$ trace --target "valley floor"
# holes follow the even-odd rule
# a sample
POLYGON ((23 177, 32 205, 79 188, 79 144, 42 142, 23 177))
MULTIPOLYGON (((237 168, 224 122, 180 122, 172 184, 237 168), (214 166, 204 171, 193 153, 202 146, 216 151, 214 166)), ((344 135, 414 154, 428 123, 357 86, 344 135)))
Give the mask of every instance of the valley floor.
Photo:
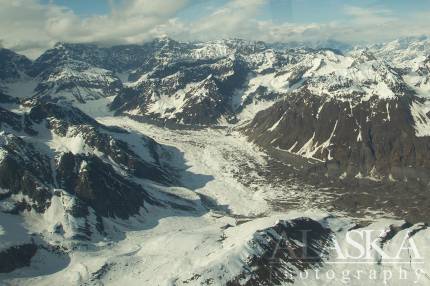
MULTIPOLYGON (((173 130, 135 121, 125 117, 114 117, 97 104, 85 106, 86 111, 103 124, 117 126, 152 137, 159 143, 178 149, 182 154, 181 158, 173 158, 174 166, 180 170, 182 187, 164 187, 145 182, 146 187, 155 191, 159 189, 185 199, 195 202, 195 211, 163 210, 151 206, 144 215, 128 221, 115 220, 105 225, 114 234, 111 238, 77 246, 69 253, 69 261, 57 261, 48 253, 38 252, 31 265, 0 277, 0 284, 11 285, 185 285, 205 284, 222 285, 241 272, 239 260, 249 251, 246 242, 250 240, 256 231, 272 226, 279 220, 304 216, 321 219, 333 213, 329 203, 334 193, 324 192, 294 177, 285 176, 281 179, 267 174, 276 172, 273 168, 300 168, 300 166, 285 166, 273 164, 273 159, 249 142, 238 132, 230 128, 195 130, 173 130), (46 270, 54 264, 65 264, 62 269, 52 274, 46 270)), ((369 221, 376 216, 374 211, 360 215, 360 220, 369 221)), ((321 285, 319 280, 311 279, 306 285, 321 285)), ((335 281, 342 286, 342 276, 335 281)), ((383 220, 387 225, 395 220, 383 220)), ((358 281, 350 285, 365 285, 358 281)), ((379 280, 371 285, 381 285, 379 280)), ((418 280, 425 283, 425 277, 418 280)), ((340 222, 332 223, 338 227, 340 222)))

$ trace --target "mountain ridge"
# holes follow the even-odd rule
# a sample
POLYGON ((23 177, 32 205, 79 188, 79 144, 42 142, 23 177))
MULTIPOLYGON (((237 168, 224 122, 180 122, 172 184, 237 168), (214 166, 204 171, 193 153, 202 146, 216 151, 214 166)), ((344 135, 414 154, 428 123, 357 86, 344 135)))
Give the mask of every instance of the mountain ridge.
MULTIPOLYGON (((96 45, 59 43, 33 62, 10 52, 0 51, 0 67, 5 67, 7 76, 0 79, 0 282, 22 285, 55 284, 87 285, 135 283, 193 285, 211 284, 238 285, 301 283, 300 275, 308 271, 344 270, 330 263, 336 254, 330 248, 337 238, 345 246, 345 237, 356 231, 382 230, 374 240, 384 251, 391 252, 402 246, 402 236, 413 237, 423 252, 428 244, 428 194, 430 163, 430 96, 428 85, 430 49, 425 38, 358 48, 344 47, 344 51, 239 40, 185 43, 164 38, 140 45, 101 47, 96 45), (299 255, 309 251, 321 255, 309 260, 299 255), (311 230, 309 238, 299 236, 305 230, 311 230), (278 247, 286 242, 292 247, 286 250, 278 247)), ((372 259, 364 271, 393 266, 372 249, 372 259)), ((409 254, 403 258, 412 265, 416 262, 409 254)), ((426 285, 426 277, 421 276, 421 285, 426 285)), ((427 261, 422 267, 429 270, 427 261)))

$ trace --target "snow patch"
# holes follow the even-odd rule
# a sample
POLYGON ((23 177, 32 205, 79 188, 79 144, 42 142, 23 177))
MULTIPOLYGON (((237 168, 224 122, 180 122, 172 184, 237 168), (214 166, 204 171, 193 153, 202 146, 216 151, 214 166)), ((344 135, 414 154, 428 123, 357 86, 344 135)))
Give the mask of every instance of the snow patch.
POLYGON ((411 106, 411 112, 414 119, 415 125, 416 135, 417 137, 421 137, 430 136, 430 119, 427 114, 429 114, 430 110, 430 101, 428 101, 424 103, 420 103, 416 101, 414 101, 411 106))

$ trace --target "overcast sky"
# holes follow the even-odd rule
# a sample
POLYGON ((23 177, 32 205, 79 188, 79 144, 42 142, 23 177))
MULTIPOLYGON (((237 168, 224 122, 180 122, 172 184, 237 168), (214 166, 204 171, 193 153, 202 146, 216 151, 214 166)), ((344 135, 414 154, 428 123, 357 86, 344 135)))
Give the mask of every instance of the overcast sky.
POLYGON ((430 35, 430 0, 264 0, 0 0, 0 45, 10 48, 34 58, 58 41, 73 42, 92 42, 109 45, 123 43, 141 43, 163 34, 179 40, 202 40, 228 38, 239 38, 270 41, 301 41, 333 39, 350 43, 364 43, 384 41, 406 36, 430 35))

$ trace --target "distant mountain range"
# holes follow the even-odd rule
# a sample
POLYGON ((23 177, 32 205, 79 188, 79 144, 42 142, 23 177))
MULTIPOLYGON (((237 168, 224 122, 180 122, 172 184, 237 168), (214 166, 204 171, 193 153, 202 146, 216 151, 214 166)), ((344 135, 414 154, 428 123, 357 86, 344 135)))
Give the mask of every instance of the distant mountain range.
MULTIPOLYGON (((105 47, 89 44, 59 43, 33 61, 6 49, 0 50, 0 218, 14 220, 16 216, 25 213, 43 217, 41 227, 50 233, 26 235, 15 243, 3 240, 0 229, 0 273, 9 272, 27 265, 38 249, 48 249, 57 257, 63 250, 51 251, 55 241, 77 240, 99 242, 105 237, 119 235, 118 226, 111 221, 138 218, 150 219, 154 210, 168 210, 175 214, 186 212, 197 216, 207 213, 213 204, 204 196, 192 199, 167 192, 166 188, 173 187, 181 191, 180 171, 188 169, 182 151, 129 129, 104 125, 85 112, 84 105, 110 110, 114 115, 173 129, 187 130, 224 128, 239 132, 265 152, 295 156, 312 164, 310 170, 326 180, 366 180, 382 183, 413 183, 427 191, 430 181, 430 40, 426 38, 411 38, 365 47, 351 47, 335 41, 316 43, 310 47, 306 43, 278 44, 238 40, 181 43, 168 38, 160 38, 144 44, 105 47)), ((279 241, 278 235, 286 230, 292 231, 291 240, 297 242, 294 233, 309 225, 319 234, 311 238, 313 244, 326 247, 333 232, 320 221, 301 218, 289 222, 283 221, 256 233, 246 241, 261 251, 247 249, 252 259, 242 261, 240 273, 229 281, 230 285, 239 285, 242 278, 249 283, 269 283, 263 271, 253 276, 246 272, 247 267, 266 270, 267 262, 263 258, 279 241)), ((277 257, 279 263, 288 267, 309 269, 323 262, 319 260, 291 265, 287 256, 277 257)), ((279 275, 278 282, 286 281, 286 277, 279 275)), ((406 224, 399 231, 414 227, 406 224)), ((199 272, 193 279, 200 279, 199 272)))
MULTIPOLYGON (((430 123, 430 106, 428 94, 430 87, 430 71, 429 40, 425 38, 411 38, 363 48, 344 48, 345 54, 335 49, 291 48, 285 45, 237 40, 191 43, 181 43, 165 37, 142 45, 128 45, 105 48, 87 44, 73 44, 59 43, 33 62, 8 50, 1 50, 2 75, 0 83, 3 101, 12 101, 16 98, 30 98, 45 101, 84 103, 88 101, 105 97, 113 97, 110 108, 118 114, 128 114, 164 124, 193 125, 221 125, 251 122, 243 129, 254 142, 266 147, 272 147, 326 162, 329 174, 343 177, 358 176, 380 179, 384 177, 397 180, 428 179, 427 173, 430 167, 429 147, 430 123), (267 109, 256 116, 257 111, 267 109)), ((333 41, 324 45, 340 45, 333 41)))

